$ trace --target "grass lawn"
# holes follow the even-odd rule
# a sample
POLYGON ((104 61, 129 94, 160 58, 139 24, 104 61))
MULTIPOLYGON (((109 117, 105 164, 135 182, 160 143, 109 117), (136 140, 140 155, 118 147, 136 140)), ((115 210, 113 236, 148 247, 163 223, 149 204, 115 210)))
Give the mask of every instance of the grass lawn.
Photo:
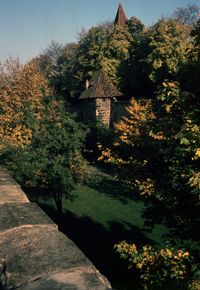
MULTIPOLYGON (((143 203, 140 199, 137 193, 124 184, 107 178, 102 178, 97 182, 93 182, 86 186, 79 185, 74 192, 75 197, 73 201, 63 199, 63 221, 61 229, 68 237, 73 240, 76 244, 94 264, 98 270, 108 278, 114 289, 137 289, 138 273, 138 269, 128 270, 126 261, 120 259, 113 249, 113 245, 125 239, 131 241, 137 245, 151 244, 155 247, 162 247, 162 235, 166 232, 165 227, 157 226, 151 234, 142 231, 144 221, 141 217, 141 212, 143 208, 143 203)), ((44 198, 39 198, 39 204, 43 209, 52 219, 56 221, 56 215, 55 204, 53 200, 44 198)))

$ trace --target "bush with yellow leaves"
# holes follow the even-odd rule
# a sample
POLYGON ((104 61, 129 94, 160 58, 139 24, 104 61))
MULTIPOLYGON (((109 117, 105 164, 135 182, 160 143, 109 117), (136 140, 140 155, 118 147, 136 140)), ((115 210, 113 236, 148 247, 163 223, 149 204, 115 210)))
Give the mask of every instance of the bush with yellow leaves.
POLYGON ((120 257, 129 261, 129 268, 132 268, 134 264, 140 269, 141 273, 141 283, 143 289, 171 289, 172 287, 176 289, 185 289, 196 290, 200 289, 200 265, 199 258, 198 254, 188 252, 185 248, 180 249, 168 248, 157 250, 153 249, 150 245, 142 247, 141 249, 137 249, 136 245, 123 241, 121 243, 114 246, 116 250, 120 255, 120 257))

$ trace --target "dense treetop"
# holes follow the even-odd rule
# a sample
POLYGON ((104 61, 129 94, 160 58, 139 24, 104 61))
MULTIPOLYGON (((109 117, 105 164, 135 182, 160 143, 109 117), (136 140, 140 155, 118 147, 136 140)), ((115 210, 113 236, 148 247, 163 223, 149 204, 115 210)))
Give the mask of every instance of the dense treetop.
POLYGON ((195 5, 188 5, 188 8, 181 8, 174 12, 172 16, 168 18, 163 17, 150 27, 145 27, 140 20, 135 17, 127 19, 126 25, 116 25, 106 22, 92 28, 87 31, 84 28, 77 36, 77 44, 73 43, 64 45, 53 42, 43 51, 38 60, 40 64, 41 69, 46 71, 50 84, 56 88, 59 95, 67 101, 78 98, 84 89, 86 80, 91 78, 96 70, 103 69, 106 74, 114 85, 121 91, 130 97, 141 98, 152 98, 157 87, 166 78, 175 78, 179 81, 180 73, 187 62, 187 51, 191 49, 194 44, 190 32, 193 28, 197 20, 197 13, 200 9, 195 5))

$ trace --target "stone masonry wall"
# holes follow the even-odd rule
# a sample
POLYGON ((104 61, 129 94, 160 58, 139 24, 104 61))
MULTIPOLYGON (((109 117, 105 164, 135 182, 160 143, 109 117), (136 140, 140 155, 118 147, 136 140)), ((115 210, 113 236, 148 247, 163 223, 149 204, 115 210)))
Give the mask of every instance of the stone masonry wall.
POLYGON ((67 111, 71 113, 76 112, 78 115, 78 120, 91 127, 95 126, 98 119, 100 119, 103 123, 109 127, 112 127, 114 123, 116 123, 120 121, 123 117, 123 116, 127 116, 127 112, 125 108, 129 105, 130 101, 117 101, 113 98, 98 98, 94 99, 87 99, 79 100, 79 101, 76 105, 72 105, 67 107, 66 110, 67 111))
POLYGON ((111 99, 109 98, 97 98, 96 101, 96 117, 100 119, 103 123, 109 127, 110 125, 111 106, 111 99))
POLYGON ((101 290, 107 290, 112 288, 107 279, 103 276, 77 247, 74 243, 58 230, 56 224, 41 210, 37 204, 30 202, 25 194, 17 183, 0 166, 0 289, 37 290, 35 289, 50 290, 58 289, 69 290, 86 290, 90 289, 101 290))

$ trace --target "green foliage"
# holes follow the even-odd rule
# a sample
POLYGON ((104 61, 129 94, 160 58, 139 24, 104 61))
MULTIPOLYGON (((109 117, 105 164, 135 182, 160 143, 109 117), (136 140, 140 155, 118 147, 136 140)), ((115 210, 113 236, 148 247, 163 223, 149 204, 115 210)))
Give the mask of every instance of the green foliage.
POLYGON ((119 244, 115 245, 116 252, 120 253, 120 257, 129 261, 129 267, 131 268, 135 265, 140 269, 142 282, 141 281, 142 289, 173 289, 171 288, 180 289, 191 289, 198 290, 200 286, 200 265, 199 256, 197 252, 190 253, 184 248, 179 249, 169 248, 158 250, 153 249, 151 246, 145 246, 138 250, 136 246, 125 241, 123 241, 119 244))
POLYGON ((126 59, 129 54, 130 43, 132 39, 131 34, 126 27, 122 26, 115 26, 112 24, 100 25, 102 26, 93 27, 87 31, 83 30, 79 35, 77 53, 76 57, 77 61, 76 74, 77 82, 81 81, 80 82, 80 86, 82 83, 82 90, 86 79, 90 78, 94 71, 99 69, 103 69, 106 74, 117 88, 122 89, 126 86, 125 76, 127 73, 128 66, 124 59, 126 59))
POLYGON ((188 5, 185 9, 181 8, 175 11, 174 18, 167 19, 161 18, 157 23, 146 29, 140 20, 134 17, 127 21, 125 25, 114 25, 111 23, 107 23, 93 27, 88 30, 82 29, 77 38, 78 40, 77 44, 71 43, 64 46, 53 41, 43 52, 37 60, 42 70, 45 71, 51 85, 54 86, 58 94, 68 101, 78 98, 84 89, 86 80, 90 78, 96 70, 103 69, 106 74, 114 85, 120 90, 136 98, 140 97, 151 98, 157 86, 161 84, 164 79, 172 79, 180 82, 182 71, 187 63, 187 51, 193 48, 192 38, 194 34, 189 34, 191 30, 191 26, 188 22, 194 22, 198 8, 194 5, 188 5))
POLYGON ((90 28, 87 32, 84 28, 78 35, 78 40, 77 44, 68 44, 65 46, 53 42, 43 52, 36 61, 44 72, 45 71, 51 85, 55 87, 57 93, 69 101, 72 101, 72 98, 78 98, 84 89, 85 87, 85 81, 91 77, 96 70, 103 69, 106 74, 117 88, 121 90, 125 90, 129 84, 129 80, 126 75, 129 75, 129 65, 127 60, 129 59, 130 55, 131 42, 133 41, 133 36, 139 33, 143 28, 143 24, 135 18, 133 18, 128 22, 128 26, 115 25, 108 23, 90 28))
POLYGON ((12 83, 7 81, 10 77, 10 73, 5 74, 2 84, 2 93, 0 101, 2 111, 1 128, 2 135, 1 146, 1 162, 13 175, 16 180, 22 185, 37 187, 48 188, 48 194, 52 194, 56 202, 59 215, 62 211, 62 200, 63 196, 69 197, 72 190, 78 182, 83 181, 85 172, 85 163, 81 153, 86 132, 82 126, 74 121, 73 116, 67 115, 66 116, 63 103, 55 100, 44 76, 38 72, 38 66, 33 62, 22 68, 18 64, 11 67, 11 72, 16 74, 12 78, 12 83), (24 125, 18 134, 14 129, 13 120, 24 125), (25 134, 29 135, 25 138, 19 134, 25 134), (28 128, 26 132, 23 128, 28 128), (5 98, 8 101, 4 102, 5 98), (12 134, 9 133, 11 129, 12 134))
MULTIPOLYGON (((149 289, 150 285, 156 283, 158 274, 161 285, 165 285, 165 276, 170 277, 172 283, 177 287, 182 287, 188 290, 189 285, 193 285, 198 284, 199 274, 198 270, 190 270, 199 268, 199 257, 200 237, 199 233, 200 223, 200 214, 199 209, 200 201, 199 188, 200 183, 199 168, 200 145, 199 108, 192 104, 199 98, 193 94, 182 91, 179 82, 165 80, 158 90, 158 101, 144 104, 133 100, 128 108, 129 116, 115 126, 117 136, 119 136, 117 142, 107 149, 101 152, 107 160, 115 165, 117 177, 134 186, 137 185, 145 205, 143 213, 144 223, 146 230, 152 230, 155 224, 164 224, 170 231, 164 238, 168 245, 169 249, 162 249, 167 256, 167 251, 172 251, 172 256, 178 254, 181 249, 173 251, 170 246, 185 247, 192 257, 194 252, 195 257, 181 262, 179 266, 175 266, 178 272, 174 273, 173 259, 164 259, 164 263, 159 272, 154 273, 154 267, 160 263, 155 260, 155 265, 148 264, 149 270, 145 273, 149 275, 152 271, 152 276, 149 281, 147 276, 141 276, 148 284, 145 289, 149 289), (185 264, 190 268, 186 272, 184 278, 181 274, 185 264), (167 264, 170 269, 166 268, 167 264)), ((143 250, 131 258, 140 259, 135 262, 139 265, 146 254, 145 255, 143 250)), ((151 249, 151 256, 158 254, 159 258, 161 254, 151 249)), ((122 248, 122 257, 127 258, 126 251, 122 248)))
MULTIPOLYGON (((199 19, 196 24, 193 28, 191 32, 191 36, 194 38, 193 46, 188 52, 189 61, 185 69, 184 69, 182 78, 185 85, 185 87, 189 92, 194 93, 196 97, 200 95, 199 81, 200 75, 200 25, 200 19, 199 19)), ((194 98, 193 106, 195 106, 196 108, 197 103, 194 98)))
POLYGON ((62 197, 70 198, 71 192, 75 187, 77 183, 82 182, 84 179, 86 170, 85 166, 86 166, 81 154, 81 150, 85 136, 85 134, 81 127, 69 116, 62 114, 58 124, 55 123, 55 118, 47 119, 45 123, 41 125, 41 130, 36 132, 33 136, 31 141, 31 145, 22 149, 13 150, 4 153, 2 160, 3 159, 8 170, 11 171, 16 180, 25 186, 48 188, 48 195, 52 195, 56 203, 59 215, 62 211, 62 197))
POLYGON ((149 46, 150 52, 144 61, 148 64, 149 68, 149 78, 154 82, 159 82, 167 78, 171 77, 175 77, 186 61, 186 50, 190 47, 189 36, 184 26, 174 19, 170 19, 167 21, 163 18, 150 28, 148 32, 148 36, 150 39, 149 46))
POLYGON ((132 47, 131 52, 133 56, 131 66, 131 77, 132 89, 134 97, 152 98, 157 86, 161 84, 166 79, 178 80, 179 75, 187 61, 187 50, 192 47, 191 38, 186 26, 182 24, 176 19, 167 19, 161 18, 159 21, 141 33, 137 35, 136 41, 132 43, 132 47))
POLYGON ((76 55, 78 44, 74 43, 70 43, 66 45, 65 45, 62 51, 62 53, 58 60, 58 64, 60 65, 62 74, 61 79, 61 83, 62 85, 60 91, 61 95, 62 95, 64 100, 68 102, 76 96, 78 96, 77 89, 76 84, 77 86, 77 80, 75 75, 77 70, 76 55))
MULTIPOLYGON (((32 136, 35 130, 37 130, 44 117, 43 112, 49 110, 46 107, 46 100, 52 98, 52 90, 49 88, 48 83, 43 73, 41 73, 35 63, 29 63, 24 66, 21 65, 19 59, 13 60, 15 59, 10 58, 5 63, 0 66, 1 71, 0 80, 0 149, 10 145, 17 146, 25 146, 30 144, 32 136)), ((53 99, 52 104, 52 108, 57 104, 53 99)))
POLYGON ((59 96, 61 93, 62 88, 64 79, 64 76, 62 67, 62 63, 59 61, 62 55, 63 50, 64 48, 63 44, 59 44, 59 43, 52 40, 51 42, 38 58, 34 59, 40 67, 42 71, 46 72, 46 77, 48 78, 50 86, 54 88, 56 91, 59 96))
POLYGON ((30 63, 35 63, 39 67, 40 71, 44 73, 48 80, 49 85, 53 88, 56 93, 58 98, 69 102, 71 98, 73 98, 75 94, 74 90, 75 90, 76 79, 74 76, 76 69, 76 50, 78 45, 74 43, 70 43, 65 45, 59 44, 56 42, 52 41, 50 45, 37 57, 30 61, 30 63))
POLYGON ((173 82, 165 81, 158 91, 159 102, 149 103, 144 103, 133 100, 128 108, 129 116, 116 125, 116 134, 115 143, 108 148, 102 147, 102 152, 103 158, 115 165, 115 173, 120 178, 133 186, 137 185, 145 202, 145 209, 143 215, 146 219, 146 227, 150 229, 157 223, 162 223, 172 230, 167 238, 173 243, 200 243, 200 238, 198 229, 200 225, 199 204, 199 171, 198 167, 199 151, 200 146, 199 141, 199 111, 192 107, 191 103, 193 100, 194 96, 181 91, 178 82, 173 82))
POLYGON ((131 17, 131 19, 127 21, 127 24, 129 32, 134 36, 133 41, 134 42, 138 41, 137 40, 137 36, 141 33, 144 32, 145 28, 144 24, 142 24, 142 22, 134 16, 135 17, 131 17))

